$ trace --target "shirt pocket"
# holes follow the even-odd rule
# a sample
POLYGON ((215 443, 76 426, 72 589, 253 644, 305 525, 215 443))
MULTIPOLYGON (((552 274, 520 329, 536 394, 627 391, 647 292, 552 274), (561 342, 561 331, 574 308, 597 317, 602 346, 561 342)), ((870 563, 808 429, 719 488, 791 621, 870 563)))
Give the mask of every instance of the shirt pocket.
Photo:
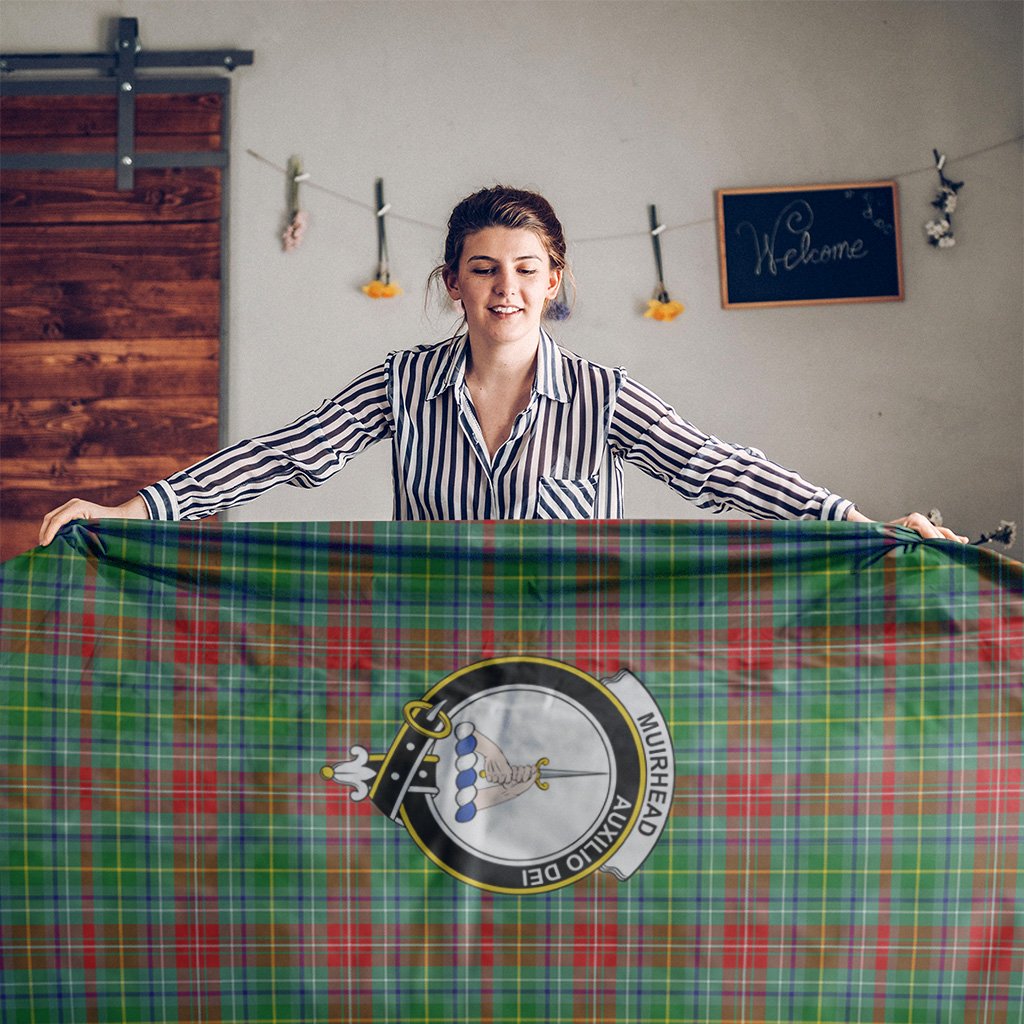
POLYGON ((537 501, 534 519, 565 519, 570 520, 593 519, 598 485, 598 475, 587 478, 559 478, 543 476, 538 480, 537 501))

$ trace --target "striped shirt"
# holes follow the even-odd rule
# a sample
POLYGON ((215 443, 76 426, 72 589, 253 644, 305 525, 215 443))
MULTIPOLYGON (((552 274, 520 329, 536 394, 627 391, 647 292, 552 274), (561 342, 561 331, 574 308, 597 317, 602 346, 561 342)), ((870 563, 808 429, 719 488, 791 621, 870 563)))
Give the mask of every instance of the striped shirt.
POLYGON ((854 505, 769 460, 759 450, 726 443, 697 429, 645 387, 629 379, 623 369, 600 366, 561 348, 542 330, 534 383, 527 407, 518 415, 504 444, 490 457, 465 379, 468 349, 466 335, 392 354, 321 405, 284 428, 233 445, 141 491, 153 519, 197 519, 248 501, 279 483, 310 488, 321 484, 374 442, 391 438, 395 518, 399 520, 538 519, 622 518, 623 512, 622 462, 633 463, 703 509, 734 509, 758 519, 844 519, 854 505))

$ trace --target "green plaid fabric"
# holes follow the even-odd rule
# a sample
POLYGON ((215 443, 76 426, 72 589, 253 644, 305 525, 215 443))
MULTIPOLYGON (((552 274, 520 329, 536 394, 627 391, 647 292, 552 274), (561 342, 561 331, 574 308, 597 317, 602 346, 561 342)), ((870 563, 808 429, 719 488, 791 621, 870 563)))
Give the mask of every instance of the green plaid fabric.
MULTIPOLYGON (((1017 1024, 1024 1018, 1024 889, 1022 885, 1022 566, 978 548, 921 541, 905 531, 841 523, 370 523, 207 526, 104 521, 67 528, 56 542, 3 565, 0 619, 0 1021, 7 1022, 441 1022, 685 1024, 882 1021, 1017 1024), (666 720, 674 749, 675 787, 666 827, 637 871, 623 881, 601 870, 546 892, 498 892, 459 880, 425 856, 406 827, 320 774, 356 747, 387 752, 409 706, 466 665, 506 658, 551 661, 601 681, 625 669, 641 681, 666 720)), ((553 775, 546 798, 574 784, 553 775)))

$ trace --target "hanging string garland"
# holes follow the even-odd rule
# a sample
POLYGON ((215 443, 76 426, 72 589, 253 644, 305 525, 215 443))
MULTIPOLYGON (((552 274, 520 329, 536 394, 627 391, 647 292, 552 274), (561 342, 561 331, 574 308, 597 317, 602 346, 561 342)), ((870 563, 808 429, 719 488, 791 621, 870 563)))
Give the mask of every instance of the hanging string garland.
POLYGON ((377 238, 378 242, 378 252, 377 269, 375 279, 361 287, 364 294, 374 299, 392 298, 402 293, 402 289, 391 281, 386 234, 385 218, 390 209, 390 204, 384 203, 383 180, 379 177, 375 183, 377 238))
POLYGON ((684 307, 681 303, 671 300, 664 282, 664 273, 660 240, 660 236, 665 230, 665 226, 659 222, 655 205, 649 205, 650 234, 654 255, 657 274, 657 281, 652 298, 649 302, 643 317, 657 321, 666 322, 672 321, 684 311, 684 307))
POLYGON ((946 156, 933 149, 936 170, 940 180, 939 190, 931 205, 944 214, 941 218, 928 221, 924 227, 930 244, 938 248, 949 248, 956 244, 952 224, 952 215, 957 205, 957 196, 964 183, 951 180, 944 175, 943 170, 946 160, 946 156))
MULTIPOLYGON (((298 184, 305 181, 308 187, 374 213, 377 217, 378 237, 378 270, 376 278, 361 289, 372 298, 388 298, 402 293, 402 288, 390 281, 384 216, 390 212, 390 205, 383 202, 382 181, 378 179, 379 191, 376 205, 372 207, 344 193, 313 181, 294 156, 286 169, 281 167, 252 149, 246 149, 247 154, 289 177, 289 224, 282 238, 284 250, 291 253, 300 243, 308 224, 308 215, 299 205, 298 184)), ((905 171, 889 177, 899 179, 934 169, 939 173, 939 190, 931 204, 943 215, 926 223, 925 232, 929 244, 938 248, 949 248, 955 244, 951 215, 956 208, 958 192, 964 183, 951 180, 944 175, 946 156, 933 149, 934 165, 905 171)), ((674 225, 658 225, 653 205, 650 209, 652 223, 647 233, 654 247, 658 278, 653 299, 649 301, 645 317, 653 320, 670 321, 682 313, 685 307, 668 299, 661 263, 659 236, 664 233, 715 223, 714 215, 674 225)), ((549 306, 546 316, 555 320, 568 318, 569 308, 563 288, 549 306)), ((574 238, 575 245, 633 239, 639 236, 639 231, 620 234, 574 238)), ((957 159, 964 160, 1022 141, 1024 135, 1018 135, 962 155, 957 159)), ((436 233, 443 233, 444 227, 411 217, 390 213, 395 220, 424 228, 436 233)))

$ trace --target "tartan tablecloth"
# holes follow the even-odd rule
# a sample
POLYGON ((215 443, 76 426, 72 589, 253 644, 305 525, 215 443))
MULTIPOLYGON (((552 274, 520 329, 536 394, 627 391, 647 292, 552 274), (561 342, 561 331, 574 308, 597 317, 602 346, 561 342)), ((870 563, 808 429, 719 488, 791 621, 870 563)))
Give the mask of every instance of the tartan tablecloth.
POLYGON ((1022 885, 1022 566, 996 555, 866 524, 632 523, 73 524, 55 543, 2 566, 0 689, 0 1018, 4 1022, 570 1022, 1020 1022, 1024 1017, 1024 889, 1022 885))

